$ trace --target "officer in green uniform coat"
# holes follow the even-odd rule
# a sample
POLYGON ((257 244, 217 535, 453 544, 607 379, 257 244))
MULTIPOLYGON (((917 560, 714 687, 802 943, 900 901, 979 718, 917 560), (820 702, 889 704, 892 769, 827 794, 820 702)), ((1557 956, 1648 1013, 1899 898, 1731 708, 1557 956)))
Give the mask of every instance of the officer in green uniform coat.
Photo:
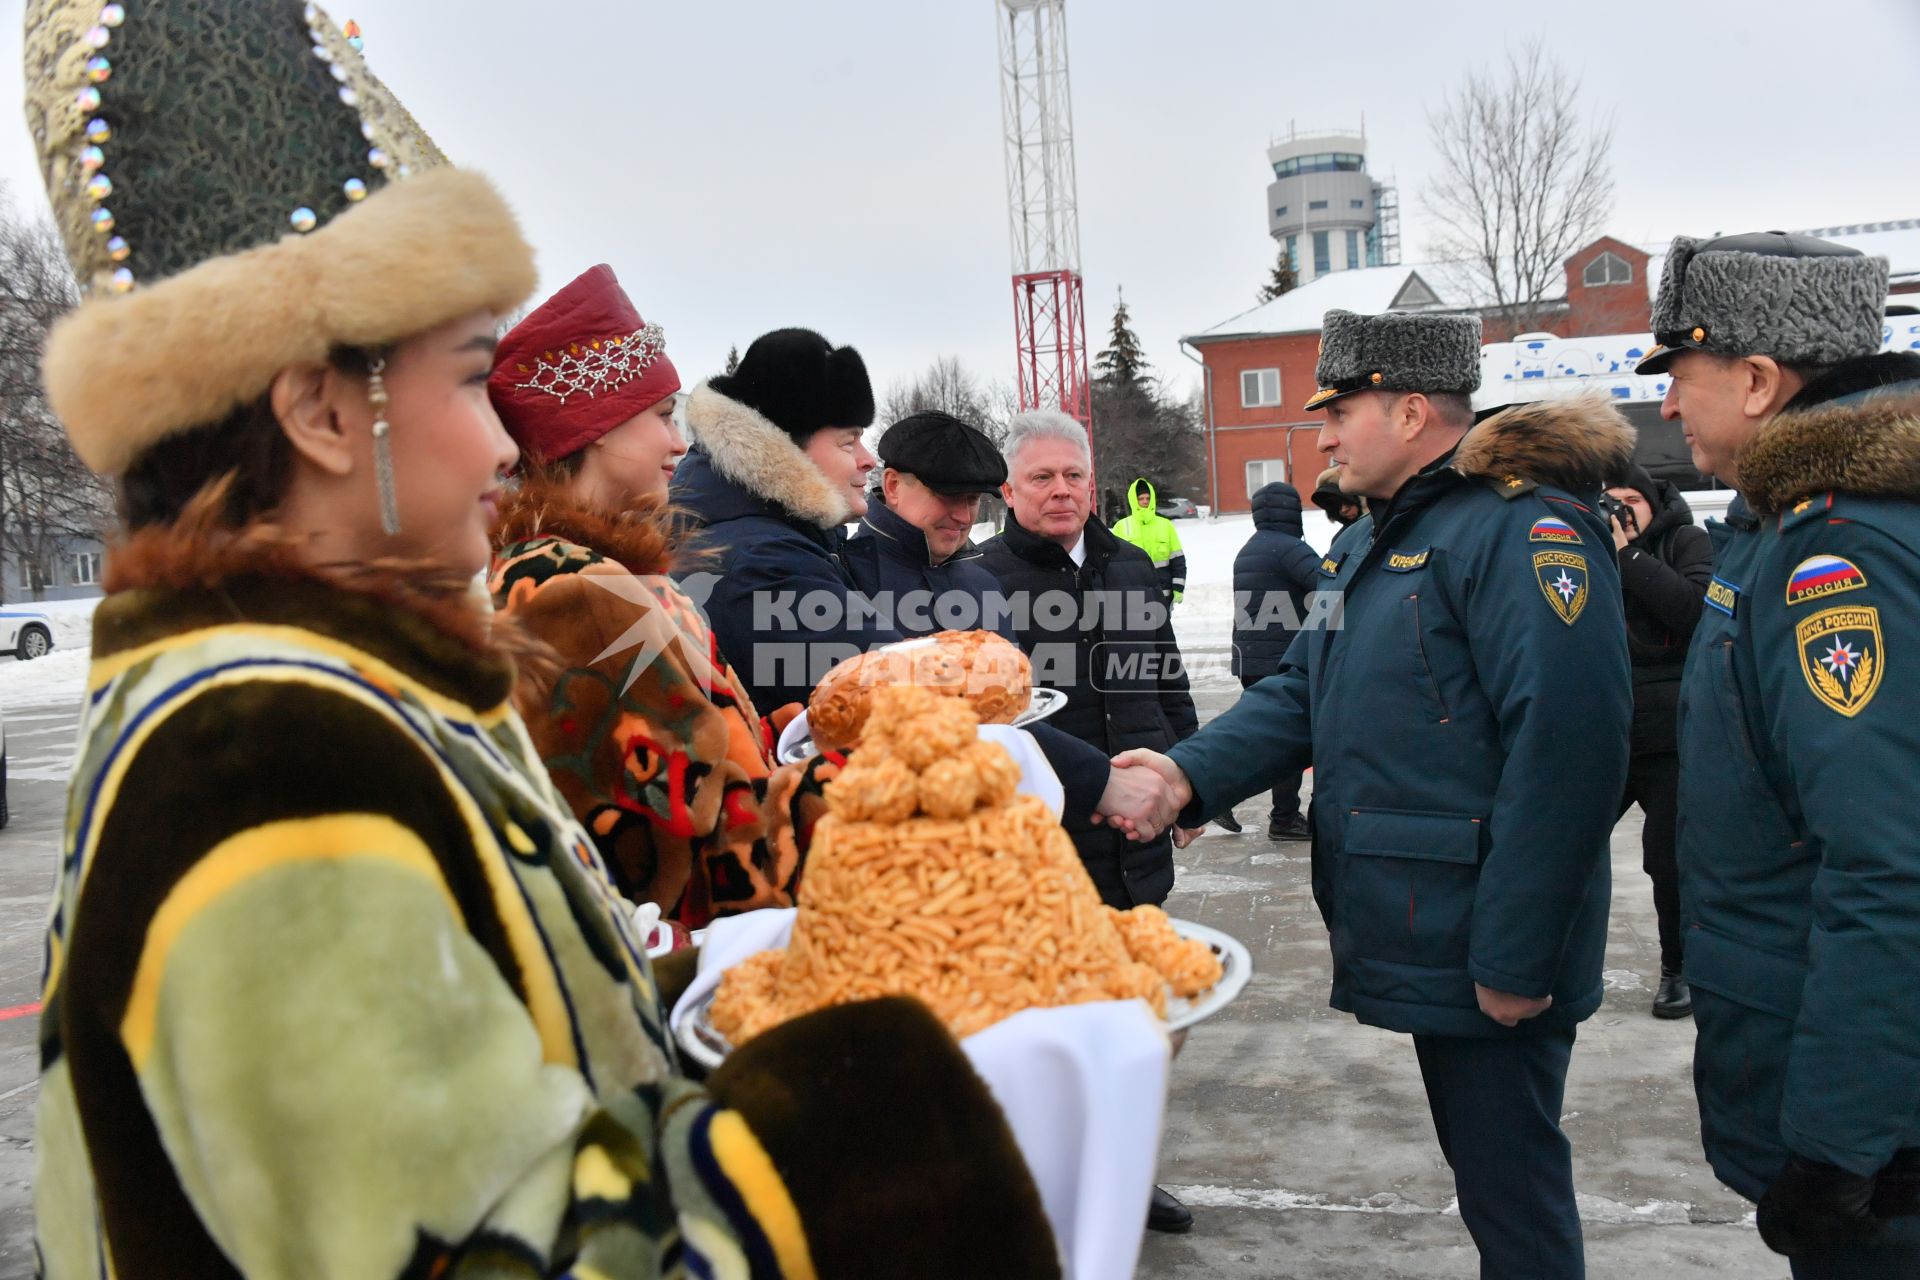
POLYGON ((1683 419, 1698 469, 1738 488, 1743 496, 1715 526, 1716 571, 1686 668, 1681 698, 1679 858, 1689 977, 1698 1025, 1695 1076, 1706 1156, 1722 1182, 1758 1202, 1761 1234, 1803 1280, 1920 1277, 1920 1030, 1920 667, 1910 647, 1920 630, 1920 354, 1881 354, 1887 263, 1811 238, 1766 233, 1674 242, 1654 311, 1657 348, 1638 369, 1669 378, 1663 412, 1683 419))
MULTIPOLYGON (((1367 1024, 1413 1034, 1440 1145, 1455 1173, 1461 1214, 1481 1252, 1484 1277, 1581 1277, 1584 1257, 1560 1106, 1577 1025, 1599 1007, 1610 881, 1608 843, 1626 773, 1632 706, 1628 651, 1610 532, 1593 507, 1602 486, 1627 471, 1632 434, 1605 400, 1521 404, 1475 424, 1467 396, 1479 383, 1479 320, 1467 317, 1326 315, 1317 393, 1306 406, 1328 412, 1319 447, 1338 464, 1341 489, 1368 499, 1372 511, 1339 536, 1321 567, 1325 588, 1344 592, 1344 627, 1301 632, 1275 675, 1249 688, 1232 709, 1164 756, 1129 752, 1120 762, 1158 768, 1187 808, 1181 827, 1267 788, 1276 774, 1313 765, 1313 888, 1332 940, 1332 1004, 1367 1024)), ((1119 820, 1149 829, 1168 815, 1119 820)))

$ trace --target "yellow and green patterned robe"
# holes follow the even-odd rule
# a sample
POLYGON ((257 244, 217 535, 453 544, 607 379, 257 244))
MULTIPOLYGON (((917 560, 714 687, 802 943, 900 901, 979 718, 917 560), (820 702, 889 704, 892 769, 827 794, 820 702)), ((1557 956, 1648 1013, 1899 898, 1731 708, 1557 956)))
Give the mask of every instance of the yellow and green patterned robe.
POLYGON ((850 1006, 855 1022, 790 1027, 734 1057, 704 1091, 678 1074, 650 969, 588 836, 553 789, 510 702, 514 663, 484 636, 484 610, 388 582, 355 588, 290 569, 286 549, 251 554, 242 535, 218 551, 136 542, 95 623, 94 662, 48 940, 35 1191, 39 1249, 47 1277, 780 1276, 886 1274, 863 1264, 871 1242, 919 1231, 933 1204, 896 1194, 905 1179, 960 1183, 969 1198, 1012 1184, 1009 1232, 988 1251, 956 1237, 927 1263, 944 1274, 1052 1274, 1052 1244, 1023 1166, 978 1078, 952 1074, 958 1046, 926 1033, 920 1007, 850 1006), (891 1136, 859 1121, 877 1107, 891 1136), (848 1076, 847 1051, 874 1069, 848 1076), (892 1053, 919 1054, 906 1076, 892 1053))

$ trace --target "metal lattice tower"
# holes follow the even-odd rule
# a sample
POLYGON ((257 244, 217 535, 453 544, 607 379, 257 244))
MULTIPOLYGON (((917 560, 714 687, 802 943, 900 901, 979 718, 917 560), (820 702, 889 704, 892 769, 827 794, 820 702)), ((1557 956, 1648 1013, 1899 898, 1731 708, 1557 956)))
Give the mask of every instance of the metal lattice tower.
POLYGON ((1391 182, 1377 186, 1376 209, 1378 221, 1379 265, 1388 266, 1399 265, 1401 260, 1400 221, 1400 209, 1397 185, 1391 182))
POLYGON ((995 0, 1000 30, 999 44, 1013 270, 1019 398, 1021 409, 1057 408, 1085 424, 1090 424, 1089 372, 1079 242, 1064 0, 995 0))

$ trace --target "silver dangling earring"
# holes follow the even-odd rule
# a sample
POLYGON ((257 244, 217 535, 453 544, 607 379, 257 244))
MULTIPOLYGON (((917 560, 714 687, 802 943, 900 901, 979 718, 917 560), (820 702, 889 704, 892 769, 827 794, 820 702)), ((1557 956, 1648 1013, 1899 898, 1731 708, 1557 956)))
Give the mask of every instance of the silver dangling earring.
POLYGON ((371 358, 369 373, 369 399, 375 418, 372 429, 382 528, 389 537, 398 534, 401 528, 397 504, 397 495, 390 439, 391 427, 387 419, 388 398, 384 382, 385 359, 381 354, 371 358))

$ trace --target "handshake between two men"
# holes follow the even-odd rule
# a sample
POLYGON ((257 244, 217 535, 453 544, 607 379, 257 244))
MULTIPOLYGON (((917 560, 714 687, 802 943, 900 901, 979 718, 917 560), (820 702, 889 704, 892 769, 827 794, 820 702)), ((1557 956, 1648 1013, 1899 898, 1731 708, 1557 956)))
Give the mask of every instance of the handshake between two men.
POLYGON ((1093 819, 1120 831, 1138 843, 1150 840, 1171 829, 1174 845, 1184 848, 1199 831, 1176 826, 1179 813, 1192 801, 1192 788, 1183 770, 1168 755, 1145 748, 1126 751, 1115 757, 1109 783, 1093 819))
MULTIPOLYGON (((1190 828, 1178 826, 1178 817, 1194 800, 1192 784, 1179 764, 1165 754, 1148 749, 1134 749, 1113 757, 1113 768, 1094 820, 1120 831, 1133 841, 1145 842, 1168 830, 1176 847, 1184 848, 1198 835, 1202 825, 1190 828)), ((1551 995, 1535 998, 1495 990, 1475 981, 1475 994, 1482 1013, 1504 1026, 1513 1027, 1546 1011, 1553 1003, 1551 995)))

